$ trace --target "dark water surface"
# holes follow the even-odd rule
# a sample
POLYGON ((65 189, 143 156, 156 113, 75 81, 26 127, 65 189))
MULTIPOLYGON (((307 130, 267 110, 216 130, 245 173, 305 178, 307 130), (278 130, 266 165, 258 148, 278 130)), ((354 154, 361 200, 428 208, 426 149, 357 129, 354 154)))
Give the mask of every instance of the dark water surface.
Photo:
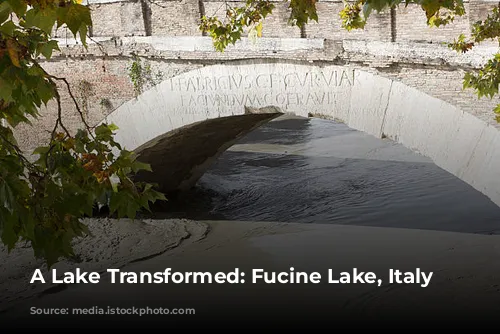
POLYGON ((210 204, 203 206, 195 199, 188 200, 186 217, 193 216, 193 211, 226 220, 360 225, 438 230, 474 233, 497 234, 500 230, 500 209, 485 196, 454 176, 438 167, 426 158, 388 140, 381 140, 331 121, 315 119, 286 119, 272 122, 254 131, 221 156, 217 162, 199 181, 197 191, 208 194, 210 204))

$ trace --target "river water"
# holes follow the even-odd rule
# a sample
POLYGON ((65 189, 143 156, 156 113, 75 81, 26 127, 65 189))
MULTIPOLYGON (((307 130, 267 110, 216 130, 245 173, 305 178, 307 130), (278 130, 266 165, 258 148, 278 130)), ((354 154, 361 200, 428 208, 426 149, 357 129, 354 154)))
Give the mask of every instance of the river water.
POLYGON ((387 139, 378 139, 329 120, 283 117, 269 123, 252 132, 223 154, 207 173, 201 178, 195 190, 197 195, 186 200, 184 216, 188 218, 215 218, 219 220, 256 221, 356 225, 423 229, 488 234, 500 234, 500 209, 486 197, 462 181, 433 164, 430 160, 387 139))

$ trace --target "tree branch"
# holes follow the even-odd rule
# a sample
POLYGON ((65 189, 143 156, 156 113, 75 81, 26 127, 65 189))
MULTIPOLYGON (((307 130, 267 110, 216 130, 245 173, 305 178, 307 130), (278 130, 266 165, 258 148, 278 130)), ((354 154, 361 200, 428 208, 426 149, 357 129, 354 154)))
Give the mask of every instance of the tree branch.
POLYGON ((32 163, 25 157, 24 156, 21 150, 17 145, 13 143, 6 137, 0 132, 0 139, 13 149, 16 153, 23 166, 31 170, 35 170, 33 163, 32 163))

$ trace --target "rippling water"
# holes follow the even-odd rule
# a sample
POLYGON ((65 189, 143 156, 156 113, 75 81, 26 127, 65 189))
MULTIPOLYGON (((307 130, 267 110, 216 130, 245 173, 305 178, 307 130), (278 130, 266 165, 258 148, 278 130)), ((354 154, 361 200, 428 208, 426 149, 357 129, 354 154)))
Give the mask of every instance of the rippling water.
POLYGON ((218 161, 200 180, 198 188, 211 194, 211 202, 206 213, 228 220, 336 224, 395 227, 496 234, 500 231, 500 209, 486 197, 462 181, 433 164, 430 160, 388 140, 377 139, 332 121, 316 119, 279 119, 257 129, 220 157, 218 161))

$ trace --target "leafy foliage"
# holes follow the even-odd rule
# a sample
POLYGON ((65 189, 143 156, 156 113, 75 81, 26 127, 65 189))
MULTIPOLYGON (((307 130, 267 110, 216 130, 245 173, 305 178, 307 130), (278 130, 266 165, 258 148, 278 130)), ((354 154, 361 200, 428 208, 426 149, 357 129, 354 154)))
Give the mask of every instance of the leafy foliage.
POLYGON ((233 7, 226 3, 226 16, 224 21, 219 20, 216 16, 211 17, 203 16, 201 20, 200 30, 209 34, 213 39, 215 48, 219 51, 223 52, 229 44, 234 44, 241 39, 245 28, 250 28, 250 30, 256 30, 259 37, 261 35, 262 27, 261 21, 267 17, 275 7, 270 1, 264 0, 247 0, 245 6, 233 7))
POLYGON ((134 90, 136 96, 140 94, 148 87, 155 86, 163 81, 163 74, 160 70, 154 74, 149 63, 143 64, 139 56, 135 56, 133 61, 128 68, 128 75, 134 86, 134 90))
MULTIPOLYGON (((472 25, 471 34, 469 38, 462 34, 452 43, 448 43, 450 48, 459 52, 464 53, 468 52, 475 46, 486 40, 491 40, 496 39, 500 41, 500 11, 498 7, 494 7, 485 20, 476 22, 472 25)), ((469 72, 464 75, 463 88, 473 88, 478 98, 486 97, 491 99, 498 94, 498 86, 500 83, 500 53, 496 53, 480 70, 475 73, 469 72)), ((495 119, 500 123, 500 104, 498 104, 494 110, 496 115, 495 119)))
MULTIPOLYGON (((427 25, 431 27, 441 27, 454 22, 455 18, 465 15, 465 10, 463 0, 357 0, 353 1, 344 1, 344 7, 339 13, 341 21, 341 27, 349 31, 364 28, 372 12, 380 13, 392 8, 414 4, 419 5, 425 14, 427 25)), ((272 14, 274 7, 269 0, 247 0, 245 7, 229 8, 226 12, 226 17, 221 20, 217 17, 203 17, 200 25, 200 29, 212 36, 215 48, 219 51, 224 51, 228 44, 235 44, 241 37, 246 27, 252 30, 257 24, 260 28, 258 36, 262 36, 262 22, 267 16, 272 14)), ((476 45, 486 40, 498 39, 500 43, 500 11, 498 7, 494 7, 485 20, 476 22, 472 26, 470 39, 461 33, 454 42, 448 43, 449 47, 458 52, 464 53, 470 50, 476 45)), ((498 94, 498 86, 500 82, 500 52, 491 59, 476 73, 469 72, 465 74, 463 84, 464 89, 469 88, 474 89, 479 98, 486 97, 492 98, 498 94)), ((309 22, 319 20, 316 9, 316 0, 286 0, 289 5, 290 11, 289 24, 302 27, 309 22)), ((497 115, 496 119, 500 122, 500 103, 494 110, 497 115)))
POLYGON ((427 24, 432 27, 437 27, 446 25, 453 22, 456 16, 463 16, 465 13, 464 5, 462 0, 358 0, 352 3, 345 2, 344 7, 340 14, 341 18, 345 19, 345 23, 343 23, 343 27, 349 30, 364 28, 367 20, 372 12, 380 13, 391 8, 395 8, 402 5, 407 6, 412 3, 419 5, 426 15, 427 24))
POLYGON ((365 27, 366 21, 365 17, 368 16, 363 11, 364 7, 361 2, 357 2, 352 4, 346 3, 343 10, 339 12, 342 22, 342 27, 349 31, 356 29, 362 29, 365 27))
MULTIPOLYGON (((453 22, 455 16, 461 16, 465 14, 463 0, 357 0, 353 2, 344 1, 344 8, 339 14, 342 20, 342 27, 348 30, 364 28, 366 21, 372 12, 381 12, 389 8, 414 3, 420 5, 426 16, 428 25, 438 27, 453 22)), ((233 7, 226 5, 225 17, 221 20, 218 16, 203 17, 199 28, 213 37, 215 48, 219 51, 224 51, 229 44, 233 44, 241 38, 245 28, 253 29, 257 25, 261 23, 267 16, 271 14, 275 7, 270 0, 247 0, 244 6, 238 7, 233 7)), ((318 22, 316 0, 286 0, 290 13, 288 21, 290 25, 301 27, 312 21, 318 22)))
POLYGON ((89 233, 81 221, 82 217, 91 216, 96 208, 108 206, 112 214, 122 217, 134 218, 140 209, 149 210, 150 203, 167 199, 151 185, 133 181, 133 175, 141 170, 150 170, 150 166, 139 162, 132 152, 123 149, 113 138, 116 129, 114 125, 102 124, 93 128, 87 124, 67 81, 49 74, 37 62, 38 57, 50 59, 54 51, 59 50, 57 41, 49 38, 53 28, 65 25, 86 46, 87 32, 92 23, 89 8, 80 4, 77 0, 5 0, 0 3, 0 198, 0 229, 2 243, 12 250, 18 242, 24 241, 30 244, 36 256, 44 259, 49 267, 61 258, 74 256, 71 242, 75 238, 89 233), (37 148, 33 153, 35 162, 19 148, 12 130, 21 123, 30 123, 30 118, 38 118, 40 107, 54 100, 58 105, 58 115, 48 144, 37 148), (62 117, 61 101, 56 81, 65 85, 79 112, 85 128, 72 135, 64 125, 62 117))

